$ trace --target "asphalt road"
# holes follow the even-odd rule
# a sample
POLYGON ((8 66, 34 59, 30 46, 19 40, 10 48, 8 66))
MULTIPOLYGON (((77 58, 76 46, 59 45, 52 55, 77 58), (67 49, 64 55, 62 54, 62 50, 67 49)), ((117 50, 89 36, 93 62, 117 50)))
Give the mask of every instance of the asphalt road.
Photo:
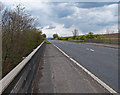
POLYGON ((85 44, 78 43, 74 43, 62 41, 58 41, 54 40, 55 41, 49 41, 59 47, 61 49, 71 57, 78 62, 87 69, 95 75, 105 83, 115 90, 118 91, 118 49, 105 47, 101 46, 97 46, 85 44))
POLYGON ((35 82, 36 84, 36 86, 34 88, 35 93, 107 93, 109 92, 94 80, 87 74, 70 60, 66 57, 56 48, 51 44, 47 44, 46 46, 44 55, 42 63, 44 64, 40 64, 37 74, 36 78, 37 78, 35 82))

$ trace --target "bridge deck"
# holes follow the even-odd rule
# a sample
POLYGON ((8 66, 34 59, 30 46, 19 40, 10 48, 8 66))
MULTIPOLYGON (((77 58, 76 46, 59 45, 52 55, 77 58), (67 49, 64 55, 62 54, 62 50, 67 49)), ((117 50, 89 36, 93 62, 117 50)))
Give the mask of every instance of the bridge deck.
POLYGON ((39 67, 39 70, 38 70, 36 78, 34 83, 33 92, 38 93, 103 93, 107 92, 104 88, 95 81, 80 68, 78 67, 72 62, 67 58, 51 44, 47 44, 46 47, 43 59, 43 63, 42 61, 39 67))

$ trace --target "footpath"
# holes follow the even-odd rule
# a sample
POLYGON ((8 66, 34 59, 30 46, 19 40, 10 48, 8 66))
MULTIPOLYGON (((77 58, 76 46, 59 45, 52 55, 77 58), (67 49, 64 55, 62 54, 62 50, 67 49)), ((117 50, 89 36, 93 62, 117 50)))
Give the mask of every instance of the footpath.
POLYGON ((60 51, 51 44, 47 44, 45 50, 45 51, 42 62, 40 63, 36 78, 34 82, 33 89, 33 93, 107 93, 109 92, 94 80, 79 67, 77 66, 60 52, 60 51))

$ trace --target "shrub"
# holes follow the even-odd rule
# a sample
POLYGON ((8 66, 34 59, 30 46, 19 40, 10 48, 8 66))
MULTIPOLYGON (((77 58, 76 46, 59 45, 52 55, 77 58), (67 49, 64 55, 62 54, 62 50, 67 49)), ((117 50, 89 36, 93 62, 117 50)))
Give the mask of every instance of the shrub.
POLYGON ((68 40, 68 38, 65 38, 65 40, 68 40))
POLYGON ((81 40, 85 40, 86 38, 85 34, 84 36, 83 34, 82 37, 81 35, 79 39, 81 40))
POLYGON ((89 32, 86 36, 87 39, 93 39, 94 37, 93 33, 91 32, 89 32))
POLYGON ((68 38, 68 40, 73 40, 73 38, 68 38))
POLYGON ((79 40, 79 37, 76 37, 75 40, 79 40))
POLYGON ((18 65, 19 62, 25 57, 35 48, 44 40, 44 37, 42 35, 42 31, 38 29, 36 29, 35 24, 35 20, 28 15, 24 10, 24 7, 22 7, 19 5, 18 5, 15 10, 10 10, 4 9, 2 15, 2 44, 3 42, 2 47, 2 74, 4 76, 17 65, 18 65))

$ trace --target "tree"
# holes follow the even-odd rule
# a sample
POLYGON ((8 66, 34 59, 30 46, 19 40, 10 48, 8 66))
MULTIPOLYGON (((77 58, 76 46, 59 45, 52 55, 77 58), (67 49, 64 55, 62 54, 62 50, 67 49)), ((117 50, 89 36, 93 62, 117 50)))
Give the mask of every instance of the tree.
POLYGON ((107 36, 109 40, 109 44, 111 44, 111 34, 114 33, 114 30, 113 30, 109 28, 106 29, 106 34, 108 34, 108 36, 107 36))
POLYGON ((89 32, 86 36, 87 39, 91 39, 95 37, 94 36, 92 32, 89 32))
POLYGON ((106 30, 106 34, 108 34, 108 35, 109 41, 112 36, 111 34, 113 34, 115 32, 114 29, 107 28, 106 30))
POLYGON ((53 34, 53 38, 57 38, 58 36, 58 34, 53 34))
POLYGON ((78 30, 76 29, 75 28, 73 32, 72 30, 73 38, 74 40, 78 34, 78 30))
POLYGON ((25 8, 20 5, 17 5, 15 9, 9 10, 11 9, 6 9, 2 10, 2 42, 2 74, 4 76, 11 70, 21 61, 23 57, 27 56, 30 52, 40 44, 44 39, 40 30, 36 28, 35 24, 35 20, 29 14, 25 12, 25 8))
POLYGON ((43 37, 46 38, 46 34, 42 34, 43 37))

